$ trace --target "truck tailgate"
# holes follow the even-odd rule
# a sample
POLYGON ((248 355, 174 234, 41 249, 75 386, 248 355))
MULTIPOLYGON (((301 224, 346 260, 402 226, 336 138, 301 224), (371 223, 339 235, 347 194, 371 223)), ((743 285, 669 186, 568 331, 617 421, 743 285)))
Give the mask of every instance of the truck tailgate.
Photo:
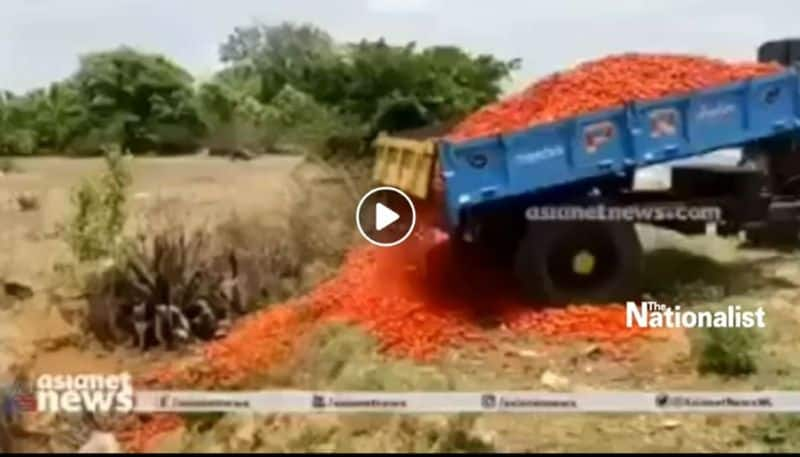
POLYGON ((373 174, 373 179, 381 184, 398 188, 418 199, 423 200, 427 198, 430 190, 431 179, 436 159, 436 144, 434 140, 416 140, 380 135, 373 144, 376 155, 376 159, 373 174))

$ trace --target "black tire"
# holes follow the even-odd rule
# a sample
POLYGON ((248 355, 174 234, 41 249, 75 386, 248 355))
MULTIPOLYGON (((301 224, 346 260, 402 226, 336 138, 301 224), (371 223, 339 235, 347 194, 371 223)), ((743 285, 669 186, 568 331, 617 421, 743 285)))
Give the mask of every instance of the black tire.
POLYGON ((639 279, 642 267, 642 248, 633 225, 629 223, 571 221, 567 222, 535 222, 530 224, 517 250, 515 261, 515 273, 522 289, 527 298, 537 303, 552 305, 564 305, 572 303, 604 303, 636 299, 639 279), (596 267, 589 273, 577 273, 571 264, 580 251, 586 251, 594 255, 596 267))

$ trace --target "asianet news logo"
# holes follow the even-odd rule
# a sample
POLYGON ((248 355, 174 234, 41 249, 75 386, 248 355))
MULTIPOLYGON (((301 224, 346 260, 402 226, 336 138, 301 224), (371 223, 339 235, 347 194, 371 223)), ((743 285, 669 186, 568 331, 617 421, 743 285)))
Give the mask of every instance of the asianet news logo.
POLYGON ((130 375, 126 373, 115 375, 43 375, 37 378, 35 385, 36 410, 42 412, 58 412, 79 413, 85 411, 111 413, 124 413, 131 412, 134 407, 134 393, 130 375))

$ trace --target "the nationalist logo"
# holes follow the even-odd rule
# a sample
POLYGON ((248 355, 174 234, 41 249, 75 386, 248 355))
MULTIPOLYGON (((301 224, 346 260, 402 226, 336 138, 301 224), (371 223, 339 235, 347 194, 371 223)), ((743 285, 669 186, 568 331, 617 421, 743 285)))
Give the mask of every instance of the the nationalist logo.
POLYGON ((626 307, 626 327, 656 328, 765 328, 765 310, 760 307, 755 310, 744 310, 740 305, 730 305, 725 310, 709 311, 683 310, 678 305, 670 306, 653 301, 644 301, 640 302, 628 301, 626 307))

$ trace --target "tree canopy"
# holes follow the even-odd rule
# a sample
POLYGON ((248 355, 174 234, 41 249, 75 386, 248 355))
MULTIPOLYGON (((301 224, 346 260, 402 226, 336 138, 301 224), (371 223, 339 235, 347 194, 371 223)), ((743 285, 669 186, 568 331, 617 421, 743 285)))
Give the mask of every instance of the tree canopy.
POLYGON ((310 24, 299 24, 283 23, 276 26, 257 24, 245 27, 237 27, 224 43, 220 46, 220 61, 231 64, 236 68, 248 68, 253 70, 260 80, 260 89, 259 98, 265 103, 277 94, 287 84, 295 84, 303 79, 321 63, 334 57, 334 41, 328 33, 310 24))
POLYGON ((132 152, 189 152, 203 145, 242 145, 267 151, 282 142, 300 145, 324 143, 325 138, 340 135, 368 138, 381 130, 415 128, 453 120, 495 100, 501 94, 503 81, 518 67, 518 60, 504 61, 489 55, 473 55, 455 46, 418 47, 415 42, 395 46, 383 40, 337 43, 328 33, 311 24, 280 23, 276 25, 256 24, 235 28, 219 48, 219 58, 226 66, 207 81, 197 84, 189 73, 166 57, 124 47, 83 55, 77 72, 65 80, 20 96, 0 90, 0 154, 66 153, 81 154, 98 152, 105 143, 115 143, 132 152))
POLYGON ((74 79, 83 104, 87 112, 91 133, 117 140, 125 148, 133 151, 158 150, 170 151, 192 143, 191 139, 203 131, 195 101, 192 76, 179 66, 159 55, 143 54, 127 48, 87 55, 81 59, 80 68, 74 79))

